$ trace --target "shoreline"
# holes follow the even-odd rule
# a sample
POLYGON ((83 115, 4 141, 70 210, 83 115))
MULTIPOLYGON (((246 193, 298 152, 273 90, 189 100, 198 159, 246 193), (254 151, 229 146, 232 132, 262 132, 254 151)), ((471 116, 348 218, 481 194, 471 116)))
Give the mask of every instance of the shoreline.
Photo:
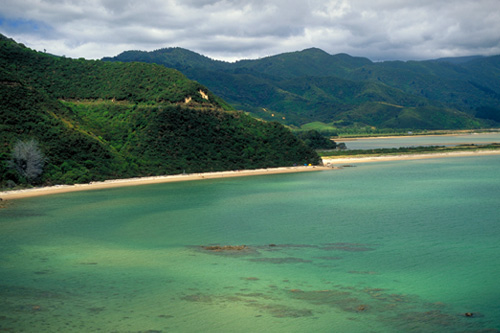
POLYGON ((114 188, 120 187, 146 185, 163 183, 212 179, 242 177, 264 175, 294 173, 338 169, 340 164, 361 163, 408 160, 415 160, 439 158, 477 156, 500 155, 500 150, 479 150, 475 151, 466 151, 439 153, 391 155, 355 157, 322 158, 324 166, 305 166, 287 167, 234 171, 228 171, 159 176, 143 177, 109 180, 98 182, 93 182, 86 184, 64 185, 59 185, 26 189, 0 192, 0 198, 5 201, 47 195, 72 192, 114 188))
POLYGON ((82 191, 114 188, 119 187, 146 185, 174 182, 204 180, 209 179, 228 178, 263 175, 280 174, 317 171, 324 170, 331 170, 331 168, 323 166, 296 166, 294 167, 284 167, 260 169, 199 173, 159 176, 143 177, 120 179, 116 179, 83 184, 65 185, 58 185, 25 189, 0 192, 0 198, 4 200, 12 200, 47 195, 64 193, 82 191))
POLYGON ((494 155, 500 155, 500 150, 477 150, 475 151, 466 151, 448 152, 432 153, 412 154, 390 155, 373 156, 357 157, 355 156, 351 157, 343 156, 336 158, 323 158, 323 162, 325 165, 330 164, 357 163, 363 163, 385 161, 413 160, 430 159, 435 158, 458 157, 483 156, 494 155))
POLYGON ((439 136, 441 137, 446 136, 455 136, 466 135, 464 134, 420 134, 422 135, 416 134, 418 135, 401 135, 387 136, 357 137, 353 137, 339 138, 333 139, 339 142, 344 142, 361 140, 380 139, 385 139, 406 138, 424 137, 439 136))
POLYGON ((442 137, 449 136, 459 136, 481 134, 494 134, 499 132, 496 128, 495 131, 488 131, 484 132, 480 131, 473 131, 467 130, 447 133, 435 134, 437 133, 419 134, 406 134, 398 135, 362 136, 357 137, 355 136, 342 138, 342 137, 333 138, 333 140, 340 142, 347 141, 365 140, 374 139, 383 139, 404 138, 425 137, 438 136, 442 137))

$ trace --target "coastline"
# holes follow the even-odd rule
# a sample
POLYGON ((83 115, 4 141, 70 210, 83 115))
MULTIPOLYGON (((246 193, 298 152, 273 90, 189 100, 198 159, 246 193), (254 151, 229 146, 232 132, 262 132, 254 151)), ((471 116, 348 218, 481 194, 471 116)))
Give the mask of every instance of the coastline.
POLYGON ((344 137, 346 138, 340 137, 334 138, 335 141, 342 142, 355 141, 359 140, 382 139, 386 139, 409 138, 428 137, 437 136, 441 137, 446 136, 459 136, 481 134, 485 134, 498 133, 498 130, 492 131, 488 131, 484 132, 480 131, 462 130, 464 131, 452 131, 449 133, 438 133, 416 134, 393 135, 367 136, 363 136, 355 137, 357 136, 348 137, 344 137))
POLYGON ((344 164, 376 162, 386 161, 413 160, 453 157, 477 156, 494 155, 500 155, 500 150, 479 150, 475 151, 464 151, 440 153, 414 154, 391 155, 356 157, 323 158, 323 164, 326 166, 308 166, 286 167, 248 170, 215 172, 160 176, 144 177, 110 180, 99 182, 92 182, 87 184, 61 185, 0 192, 0 198, 4 200, 10 200, 27 198, 45 195, 56 194, 80 191, 104 189, 119 187, 144 185, 174 182, 239 177, 278 174, 316 171, 327 170, 333 170, 344 164))
POLYGON ((190 181, 212 179, 264 175, 292 173, 317 171, 324 170, 331 170, 331 168, 322 166, 298 166, 294 167, 284 167, 261 169, 213 172, 189 174, 143 177, 109 180, 98 182, 93 182, 86 184, 64 185, 58 185, 18 190, 6 191, 0 192, 0 199, 7 200, 20 199, 45 195, 56 194, 80 191, 104 189, 119 187, 166 183, 171 182, 190 181))
POLYGON ((340 142, 345 142, 363 140, 384 139, 410 138, 428 137, 435 136, 443 137, 444 136, 457 136, 464 135, 467 133, 461 134, 463 133, 455 133, 453 134, 430 134, 422 135, 424 134, 418 135, 420 134, 414 135, 397 135, 389 136, 391 135, 383 136, 375 136, 359 137, 355 137, 337 138, 333 140, 340 142))
POLYGON ((462 151, 452 152, 434 153, 412 154, 391 155, 373 156, 358 157, 354 156, 354 157, 341 156, 337 158, 323 158, 323 162, 325 165, 330 164, 361 163, 387 161, 410 160, 430 159, 434 158, 457 157, 477 156, 492 155, 500 155, 500 150, 478 150, 474 151, 462 151))

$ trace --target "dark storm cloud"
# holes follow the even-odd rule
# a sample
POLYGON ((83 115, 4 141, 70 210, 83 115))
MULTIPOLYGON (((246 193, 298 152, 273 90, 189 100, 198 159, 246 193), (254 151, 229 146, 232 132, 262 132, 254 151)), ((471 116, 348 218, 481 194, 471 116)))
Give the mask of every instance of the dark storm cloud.
POLYGON ((329 1, 311 0, 279 0, 275 1, 253 0, 148 0, 142 1, 120 0, 92 0, 78 1, 56 0, 4 0, 0 12, 0 32, 5 34, 36 49, 46 49, 52 53, 74 57, 99 58, 131 49, 149 50, 172 46, 184 47, 215 58, 231 60, 242 58, 254 58, 312 47, 319 47, 330 53, 346 53, 368 57, 374 60, 397 59, 418 59, 479 54, 500 54, 500 13, 497 0, 417 0, 413 1, 393 0, 333 0, 329 1))

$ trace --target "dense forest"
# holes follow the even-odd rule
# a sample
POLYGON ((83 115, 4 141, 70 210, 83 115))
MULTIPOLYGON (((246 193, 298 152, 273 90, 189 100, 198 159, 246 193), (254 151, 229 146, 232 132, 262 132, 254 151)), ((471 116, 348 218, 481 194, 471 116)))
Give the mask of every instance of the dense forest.
POLYGON ((233 108, 201 84, 187 78, 176 70, 157 65, 141 63, 116 63, 70 59, 34 51, 0 34, 0 184, 2 188, 31 184, 68 184, 129 177, 284 166, 305 163, 318 164, 321 160, 315 152, 279 123, 259 121, 233 108), (38 164, 31 163, 37 156, 38 164))
POLYGON ((165 48, 153 52, 127 51, 115 57, 102 59, 108 61, 139 61, 160 64, 180 70, 188 77, 203 84, 232 105, 263 119, 278 121, 297 129, 314 129, 338 133, 358 131, 362 132, 396 130, 424 130, 496 127, 500 125, 500 56, 482 57, 450 58, 425 61, 401 61, 373 62, 368 59, 344 54, 331 55, 319 49, 312 48, 298 52, 286 53, 255 60, 244 60, 233 63, 212 60, 206 57, 181 48, 165 48))

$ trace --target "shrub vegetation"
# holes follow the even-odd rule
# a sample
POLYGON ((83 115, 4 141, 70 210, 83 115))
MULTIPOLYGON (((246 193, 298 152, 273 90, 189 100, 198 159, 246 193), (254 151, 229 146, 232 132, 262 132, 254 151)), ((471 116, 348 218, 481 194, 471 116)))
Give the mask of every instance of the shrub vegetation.
POLYGON ((276 122, 263 122, 237 111, 202 85, 188 79, 178 71, 161 66, 142 63, 108 63, 100 61, 73 60, 37 52, 0 35, 0 187, 31 183, 48 185, 80 183, 107 179, 179 173, 273 167, 307 163, 318 164, 321 160, 316 153, 284 127, 276 122), (31 176, 24 174, 10 162, 17 142, 26 142, 34 139, 44 162, 43 173, 31 176))

